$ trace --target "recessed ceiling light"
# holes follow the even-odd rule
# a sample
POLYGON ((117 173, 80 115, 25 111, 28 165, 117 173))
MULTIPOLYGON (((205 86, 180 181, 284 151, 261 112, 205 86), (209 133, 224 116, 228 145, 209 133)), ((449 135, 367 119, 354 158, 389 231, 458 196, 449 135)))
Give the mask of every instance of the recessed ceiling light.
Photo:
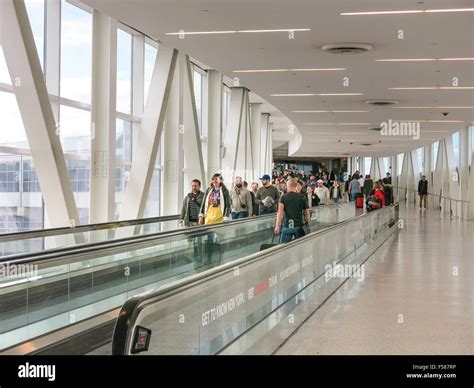
POLYGON ((451 9, 436 9, 414 10, 405 10, 383 11, 379 11, 357 12, 343 12, 339 14, 342 16, 348 16, 371 15, 380 15, 403 14, 409 14, 432 13, 440 13, 463 12, 473 12, 474 8, 455 8, 451 9))
POLYGON ((398 119, 394 119, 393 122, 410 122, 429 123, 464 123, 464 121, 460 120, 420 120, 404 119, 402 120, 398 119))
POLYGON ((171 36, 176 35, 195 35, 218 34, 223 34, 246 33, 257 33, 280 32, 299 32, 312 31, 308 28, 299 28, 297 29, 280 29, 258 30, 229 30, 219 31, 221 30, 213 31, 184 31, 184 30, 176 32, 169 32, 165 34, 171 36))
POLYGON ((474 8, 455 8, 451 9, 428 9, 423 12, 430 13, 439 13, 462 12, 474 12, 474 8))
POLYGON ((470 90, 474 89, 474 87, 471 86, 467 87, 441 87, 437 86, 435 87, 429 86, 431 87, 391 87, 387 89, 392 90, 470 90))
POLYGON ((469 57, 465 57, 465 58, 460 57, 458 58, 400 58, 378 59, 373 61, 378 62, 418 62, 437 61, 474 61, 474 58, 469 57))
POLYGON ((259 29, 253 30, 238 30, 239 33, 258 33, 277 32, 303 32, 312 31, 310 30, 312 29, 308 28, 290 29, 292 28, 288 29, 276 29, 258 30, 259 29))
POLYGON ((370 125, 370 123, 303 123, 303 125, 314 126, 327 126, 331 125, 346 126, 361 126, 370 125))
POLYGON ((306 69, 260 69, 238 70, 234 70, 233 73, 255 73, 274 72, 301 72, 322 71, 343 71, 348 70, 345 68, 310 68, 306 69))
POLYGON ((362 93, 290 93, 288 94, 272 94, 269 96, 276 97, 298 97, 317 96, 360 96, 364 94, 362 93))
POLYGON ((304 110, 298 111, 300 110, 291 111, 294 113, 367 113, 370 111, 360 110, 304 110))
POLYGON ((378 15, 399 14, 411 14, 422 13, 425 11, 421 10, 400 10, 396 11, 377 11, 357 12, 343 12, 339 14, 342 16, 350 16, 369 15, 378 15))
POLYGON ((393 107, 393 109, 474 109, 474 106, 395 106, 397 107, 393 107))
POLYGON ((186 32, 187 31, 175 32, 171 32, 165 34, 171 36, 176 35, 198 35, 217 34, 233 34, 238 32, 234 30, 230 30, 228 31, 196 31, 190 32, 192 31, 186 32))

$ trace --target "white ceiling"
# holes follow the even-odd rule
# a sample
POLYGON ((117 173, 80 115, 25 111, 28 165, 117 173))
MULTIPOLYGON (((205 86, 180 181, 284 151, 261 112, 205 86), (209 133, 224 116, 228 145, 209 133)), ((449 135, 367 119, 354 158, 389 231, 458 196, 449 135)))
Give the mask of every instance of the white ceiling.
MULTIPOLYGON (((367 99, 395 99, 400 101, 399 106, 474 106, 474 90, 387 90, 390 87, 431 86, 451 86, 452 78, 457 76, 460 86, 474 86, 474 61, 445 62, 385 63, 373 60, 391 58, 411 58, 474 57, 474 12, 452 13, 360 16, 340 16, 339 12, 345 12, 474 7, 474 0, 426 0, 422 2, 402 0, 240 0, 82 0, 86 4, 102 11, 168 45, 182 50, 200 61, 232 78, 238 76, 241 83, 273 105, 298 127, 303 135, 303 144, 295 156, 337 155, 341 153, 365 155, 388 155, 415 148, 448 136, 448 133, 430 131, 455 131, 474 121, 474 109, 399 109, 369 106, 363 102, 367 99), (389 120, 459 120, 463 123, 421 123, 421 140, 381 137, 377 132, 368 130, 368 126, 310 126, 303 123, 337 123, 360 122, 377 126, 389 120), (310 28, 311 32, 295 32, 295 39, 289 39, 287 32, 209 35, 168 36, 166 32, 226 30, 267 29, 285 29, 310 28), (373 50, 365 54, 341 56, 323 52, 320 48, 324 43, 360 42, 373 45, 373 50), (348 71, 280 73, 234 74, 233 70, 283 68, 323 68, 345 67, 348 71), (363 96, 302 97, 271 97, 275 93, 363 93, 363 96), (369 113, 293 113, 294 110, 369 110, 369 113), (343 87, 343 79, 349 76, 349 87, 343 87), (404 39, 397 39, 398 30, 403 30, 404 39), (443 111, 450 112, 447 117, 442 116, 443 111), (376 143, 365 147, 360 143, 376 143)), ((275 123, 275 136, 279 139, 287 138, 287 122, 284 117, 275 123)))

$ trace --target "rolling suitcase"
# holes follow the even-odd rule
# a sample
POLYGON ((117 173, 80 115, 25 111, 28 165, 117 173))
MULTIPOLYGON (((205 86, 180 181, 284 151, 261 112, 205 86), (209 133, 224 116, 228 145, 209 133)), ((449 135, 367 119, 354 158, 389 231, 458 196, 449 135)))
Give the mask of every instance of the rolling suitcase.
POLYGON ((364 195, 361 193, 359 193, 355 195, 355 202, 356 208, 363 208, 364 199, 364 195))
POLYGON ((269 244, 262 244, 260 247, 260 251, 262 251, 273 247, 279 244, 274 244, 275 234, 273 234, 271 243, 269 244))

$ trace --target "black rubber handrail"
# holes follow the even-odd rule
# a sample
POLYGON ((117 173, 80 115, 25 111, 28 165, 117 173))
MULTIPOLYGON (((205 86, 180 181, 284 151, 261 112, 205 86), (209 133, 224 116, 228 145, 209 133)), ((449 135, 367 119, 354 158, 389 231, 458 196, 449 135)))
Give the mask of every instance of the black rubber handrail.
POLYGON ((110 222, 100 223, 85 225, 80 225, 73 227, 66 227, 50 228, 46 229, 25 231, 0 234, 0 243, 10 241, 14 241, 37 238, 68 234, 73 233, 81 233, 91 231, 107 229, 111 229, 123 227, 170 221, 178 220, 180 215, 172 215, 166 216, 145 218, 110 222))
MULTIPOLYGON (((235 220, 225 221, 218 224, 204 225, 182 229, 156 232, 145 235, 138 235, 111 240, 83 244, 75 246, 55 248, 38 252, 33 255, 30 253, 23 253, 0 258, 0 263, 19 264, 29 264, 40 261, 59 259, 64 260, 75 255, 84 254, 107 249, 112 249, 126 245, 137 244, 148 242, 161 238, 168 238, 178 236, 183 236, 183 238, 189 238, 207 234, 218 230, 231 224, 236 225, 249 222, 253 222, 257 220, 276 218, 276 213, 271 214, 235 220)), ((328 205, 324 207, 336 207, 339 205, 328 205)), ((314 212, 318 208, 314 207, 310 212, 314 212)))

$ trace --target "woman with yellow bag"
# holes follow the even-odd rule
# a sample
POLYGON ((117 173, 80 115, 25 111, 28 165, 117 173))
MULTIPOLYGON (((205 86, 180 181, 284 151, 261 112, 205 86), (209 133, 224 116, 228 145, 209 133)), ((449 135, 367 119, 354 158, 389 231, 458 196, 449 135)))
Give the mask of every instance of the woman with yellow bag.
POLYGON ((228 220, 231 209, 231 201, 229 191, 223 183, 223 179, 221 174, 217 173, 213 175, 210 187, 206 191, 199 216, 199 224, 213 224, 228 220))

